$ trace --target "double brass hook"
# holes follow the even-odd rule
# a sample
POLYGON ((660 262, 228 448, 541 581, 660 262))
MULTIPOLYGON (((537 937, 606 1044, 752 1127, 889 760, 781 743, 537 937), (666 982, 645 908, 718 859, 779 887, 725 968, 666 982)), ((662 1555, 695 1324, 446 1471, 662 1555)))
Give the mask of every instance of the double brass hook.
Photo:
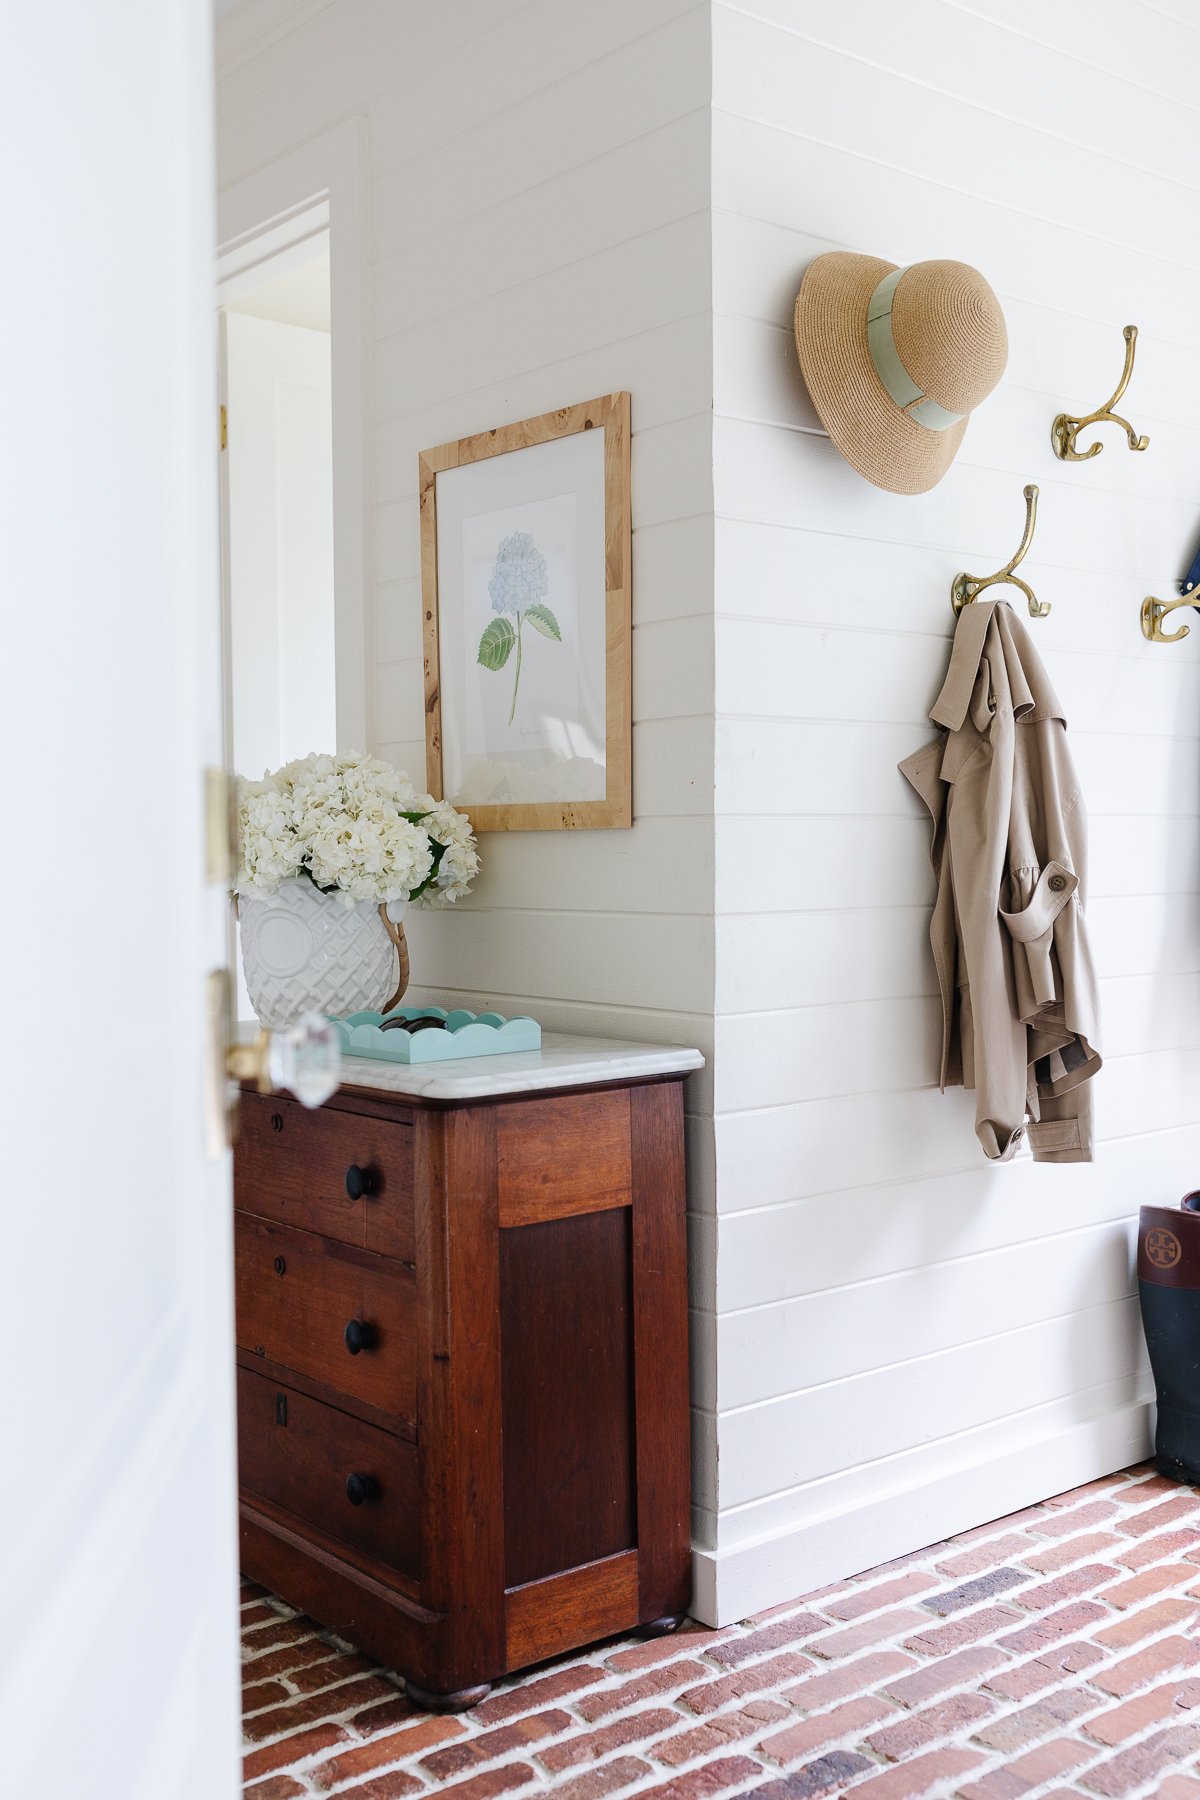
POLYGON ((1141 605, 1141 626, 1144 637, 1150 642, 1165 643, 1179 642, 1189 634, 1190 627, 1185 624, 1171 634, 1163 631, 1162 622, 1170 614, 1182 607, 1193 607, 1200 611, 1200 554, 1197 555, 1187 576, 1179 584, 1181 598, 1165 602, 1154 596, 1147 596, 1141 605))
POLYGON ((1144 637, 1149 641, 1159 643, 1176 643, 1189 635, 1190 626, 1184 623, 1176 631, 1169 633, 1162 631, 1162 622, 1171 613, 1184 606, 1200 607, 1200 594, 1188 593, 1179 599, 1165 602, 1148 595, 1143 601, 1141 609, 1141 627, 1144 637))
POLYGON ((1097 410, 1083 417, 1076 417, 1061 413, 1053 420, 1051 435, 1055 454, 1063 461, 1085 461, 1100 453, 1104 446, 1098 441, 1082 451, 1076 448, 1079 432, 1093 425, 1115 423, 1125 431, 1130 449, 1143 452, 1149 445, 1149 437, 1138 434, 1129 422, 1112 410, 1122 398, 1132 374, 1138 332, 1136 326, 1128 325, 1122 329, 1126 347, 1123 372, 1119 384, 1110 398, 1097 410))
POLYGON ((1027 598, 1030 618, 1045 618, 1051 611, 1051 604, 1040 602, 1029 585, 1014 572, 1029 550, 1035 527, 1037 502, 1039 491, 1036 485, 1030 484, 1023 489, 1026 506, 1026 519, 1024 532, 1017 552, 1001 570, 982 578, 962 572, 955 576, 952 585, 952 601, 956 616, 985 589, 996 584, 1010 584, 1020 589, 1027 598))

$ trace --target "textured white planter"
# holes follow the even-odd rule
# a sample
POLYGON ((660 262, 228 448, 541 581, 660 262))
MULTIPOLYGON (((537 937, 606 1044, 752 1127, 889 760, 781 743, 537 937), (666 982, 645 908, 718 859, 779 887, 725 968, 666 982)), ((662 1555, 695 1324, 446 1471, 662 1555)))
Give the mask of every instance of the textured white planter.
MULTIPOLYGON (((291 1026, 308 1010, 339 1016, 361 1010, 383 1010, 398 983, 397 951, 373 900, 346 907, 338 898, 320 893, 306 878, 285 880, 270 896, 239 895, 242 959, 248 992, 259 1019, 267 1028, 291 1026)), ((402 920, 407 901, 388 902, 388 916, 396 925, 402 920)))

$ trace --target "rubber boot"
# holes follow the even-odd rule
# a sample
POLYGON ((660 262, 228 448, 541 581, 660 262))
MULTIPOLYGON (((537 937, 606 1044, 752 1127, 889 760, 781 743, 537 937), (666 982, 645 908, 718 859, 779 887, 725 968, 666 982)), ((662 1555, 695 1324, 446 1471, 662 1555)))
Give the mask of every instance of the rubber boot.
POLYGON ((1200 1193, 1187 1194, 1179 1208, 1141 1207, 1138 1255, 1139 1292, 1144 1331, 1157 1390, 1156 1467, 1163 1476, 1183 1482, 1200 1484, 1200 1193))

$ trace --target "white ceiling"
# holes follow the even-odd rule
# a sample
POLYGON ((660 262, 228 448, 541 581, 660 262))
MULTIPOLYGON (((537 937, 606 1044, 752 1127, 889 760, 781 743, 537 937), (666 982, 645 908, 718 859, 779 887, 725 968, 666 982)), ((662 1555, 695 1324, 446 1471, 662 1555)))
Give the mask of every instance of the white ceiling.
POLYGON ((326 256, 299 265, 261 283, 236 299, 223 302, 227 310, 314 329, 330 331, 329 260, 326 256))

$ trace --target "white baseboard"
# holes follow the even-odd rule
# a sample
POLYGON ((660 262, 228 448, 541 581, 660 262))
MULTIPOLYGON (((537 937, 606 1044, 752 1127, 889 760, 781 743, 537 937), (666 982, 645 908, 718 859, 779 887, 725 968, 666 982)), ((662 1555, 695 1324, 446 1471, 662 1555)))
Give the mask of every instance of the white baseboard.
POLYGON ((972 1528, 1143 1459, 1151 1452, 1153 1405, 1138 1400, 928 1481, 881 1492, 858 1504, 809 1516, 786 1530, 723 1549, 693 1551, 693 1615, 710 1626, 725 1625, 972 1528))

